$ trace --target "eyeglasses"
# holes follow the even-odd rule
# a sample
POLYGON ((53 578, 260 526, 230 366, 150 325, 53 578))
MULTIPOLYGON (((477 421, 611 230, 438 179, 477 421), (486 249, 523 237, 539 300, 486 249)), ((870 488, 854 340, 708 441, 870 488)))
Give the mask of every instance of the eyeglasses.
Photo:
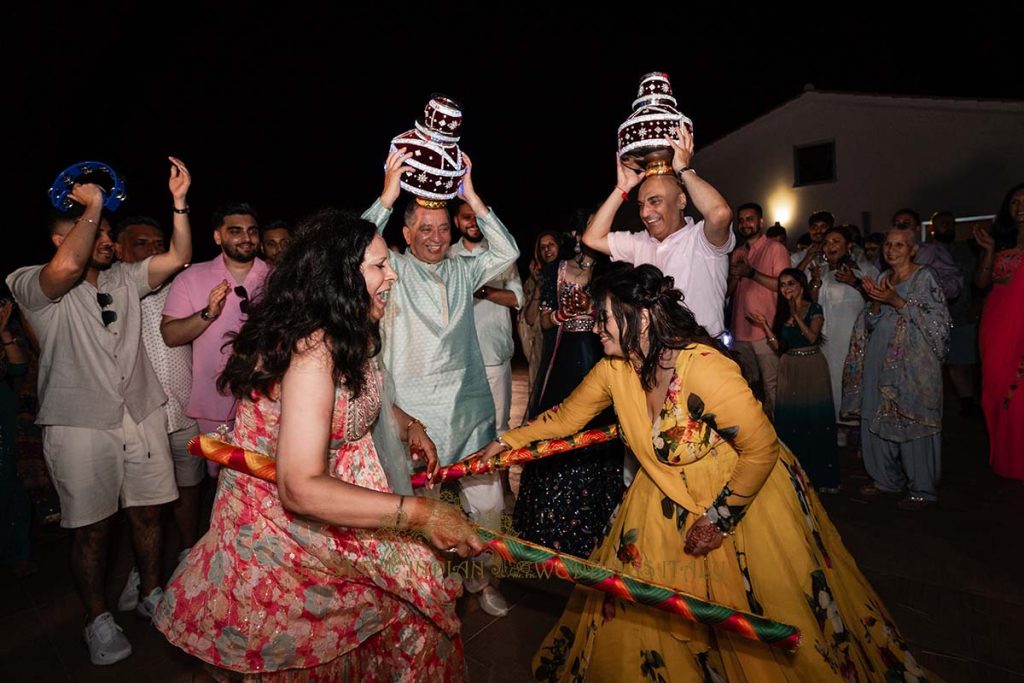
POLYGON ((248 292, 244 286, 239 285, 234 288, 234 292, 240 299, 239 306, 242 313, 248 313, 250 301, 248 292))
POLYGON ((116 311, 106 309, 113 304, 113 298, 111 294, 102 292, 97 292, 97 302, 101 309, 101 318, 105 328, 118 319, 116 311))

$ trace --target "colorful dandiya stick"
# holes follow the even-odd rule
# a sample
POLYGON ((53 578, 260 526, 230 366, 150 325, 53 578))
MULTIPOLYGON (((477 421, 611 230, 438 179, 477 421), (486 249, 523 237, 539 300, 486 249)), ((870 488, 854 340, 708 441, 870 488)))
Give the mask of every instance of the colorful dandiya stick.
MULTIPOLYGON (((694 596, 663 585, 624 575, 592 562, 560 553, 548 548, 477 526, 476 530, 485 547, 506 561, 525 562, 544 569, 543 573, 606 593, 623 600, 669 612, 688 620, 791 651, 800 646, 801 634, 797 628, 694 596)), ((187 448, 191 454, 209 459, 231 469, 271 482, 276 481, 276 462, 268 456, 232 445, 206 435, 201 435, 189 441, 187 448)), ((559 452, 571 449, 559 447, 559 452)))
MULTIPOLYGON (((539 441, 531 445, 508 451, 504 451, 490 458, 484 458, 480 456, 471 457, 449 466, 440 468, 433 479, 434 483, 456 479, 466 476, 487 473, 516 464, 539 459, 565 452, 616 439, 618 435, 618 426, 614 424, 603 427, 582 431, 568 437, 539 441)), ((428 482, 426 472, 419 472, 412 475, 411 481, 413 488, 425 486, 428 482)))
POLYGON ((242 448, 205 434, 201 434, 189 440, 186 447, 187 451, 194 456, 203 457, 225 467, 271 482, 276 482, 276 461, 261 453, 242 448))
POLYGON ((506 561, 526 562, 544 568, 543 575, 552 576, 597 590, 628 602, 644 605, 675 614, 687 620, 730 632, 790 651, 797 649, 801 642, 801 632, 795 627, 699 598, 663 585, 618 573, 599 564, 557 552, 551 549, 477 526, 477 532, 487 548, 506 561))

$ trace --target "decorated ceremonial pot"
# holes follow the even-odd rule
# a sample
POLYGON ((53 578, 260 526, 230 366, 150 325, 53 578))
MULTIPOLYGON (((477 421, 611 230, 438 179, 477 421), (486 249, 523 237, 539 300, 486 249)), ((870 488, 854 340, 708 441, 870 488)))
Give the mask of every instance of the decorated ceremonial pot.
POLYGON ((414 155, 405 162, 415 170, 404 175, 401 180, 401 187, 415 196, 417 203, 428 208, 441 208, 457 194, 461 179, 466 171, 458 143, 462 120, 461 106, 451 99, 442 95, 434 95, 425 106, 422 119, 414 122, 414 128, 395 137, 391 142, 392 151, 402 148, 414 155))
POLYGON ((642 77, 637 96, 633 103, 633 113, 618 128, 618 153, 623 162, 634 168, 646 170, 647 175, 672 173, 671 162, 674 150, 665 141, 666 136, 678 140, 678 127, 682 125, 692 134, 693 128, 692 121, 678 110, 668 73, 652 72, 642 77))
POLYGON ((49 197, 54 207, 60 211, 69 211, 76 202, 70 196, 74 185, 91 183, 99 185, 104 189, 104 208, 110 212, 115 211, 126 198, 124 182, 114 169, 105 163, 93 161, 86 161, 77 163, 65 169, 58 174, 48 192, 49 197))

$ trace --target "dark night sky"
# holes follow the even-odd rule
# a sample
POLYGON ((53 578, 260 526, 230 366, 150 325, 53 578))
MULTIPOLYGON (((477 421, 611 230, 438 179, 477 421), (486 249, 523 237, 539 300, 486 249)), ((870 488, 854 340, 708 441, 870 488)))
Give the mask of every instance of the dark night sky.
POLYGON ((1010 66, 1021 63, 1015 28, 1024 12, 988 18, 940 15, 924 20, 848 12, 823 3, 821 14, 773 9, 674 10, 668 3, 649 3, 641 20, 634 4, 613 12, 586 5, 488 3, 484 10, 473 4, 447 3, 440 15, 421 6, 375 5, 373 9, 330 9, 294 2, 292 13, 215 3, 198 13, 165 3, 120 2, 101 12, 70 4, 8 8, 2 31, 7 120, 4 133, 3 183, 14 209, 7 216, 9 239, 1 270, 45 259, 50 254, 42 219, 47 206, 45 192, 57 171, 76 160, 108 161, 126 177, 129 199, 118 214, 149 213, 169 223, 166 154, 183 157, 193 173, 192 205, 197 261, 213 255, 206 219, 214 205, 228 199, 252 200, 266 218, 295 218, 328 203, 361 210, 378 194, 389 139, 410 127, 431 92, 449 93, 464 105, 463 147, 475 158, 477 188, 529 250, 530 236, 541 229, 564 227, 573 209, 599 202, 614 185, 615 128, 628 115, 639 77, 652 69, 671 74, 681 110, 694 120, 698 147, 798 95, 808 82, 820 89, 1024 100, 1024 83, 1010 66))

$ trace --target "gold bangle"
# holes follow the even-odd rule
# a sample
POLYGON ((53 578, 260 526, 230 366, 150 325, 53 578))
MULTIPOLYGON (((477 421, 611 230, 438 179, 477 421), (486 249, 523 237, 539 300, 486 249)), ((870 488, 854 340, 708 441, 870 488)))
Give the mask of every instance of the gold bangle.
POLYGON ((94 225, 94 226, 98 226, 97 222, 87 218, 83 217, 78 217, 80 218, 75 219, 74 223, 77 224, 77 223, 82 221, 90 223, 94 225))
POLYGON ((410 428, 415 424, 417 424, 423 429, 426 434, 428 430, 426 426, 423 422, 416 418, 412 417, 411 416, 410 420, 406 426, 407 433, 410 428))

